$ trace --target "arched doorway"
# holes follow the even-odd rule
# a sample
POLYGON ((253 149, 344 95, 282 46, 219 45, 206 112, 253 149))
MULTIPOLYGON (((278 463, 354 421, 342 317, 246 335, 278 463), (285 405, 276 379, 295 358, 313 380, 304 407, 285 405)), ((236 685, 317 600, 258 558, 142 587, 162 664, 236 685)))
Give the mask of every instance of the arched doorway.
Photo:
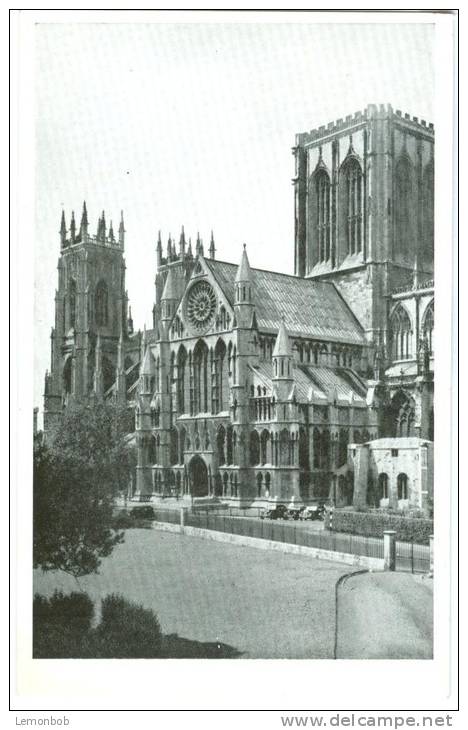
POLYGON ((194 456, 191 460, 189 466, 189 474, 191 489, 191 493, 193 497, 202 497, 208 495, 208 471, 205 462, 198 456, 194 456))

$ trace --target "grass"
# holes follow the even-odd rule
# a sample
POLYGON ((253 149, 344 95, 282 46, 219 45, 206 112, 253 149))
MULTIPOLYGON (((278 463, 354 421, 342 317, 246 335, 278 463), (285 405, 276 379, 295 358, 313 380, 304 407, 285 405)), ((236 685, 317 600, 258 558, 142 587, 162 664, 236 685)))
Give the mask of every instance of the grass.
MULTIPOLYGON (((108 593, 119 593, 126 599, 153 610, 158 617, 163 635, 161 656, 204 658, 332 658, 334 645, 334 592, 336 580, 350 570, 347 566, 315 559, 208 541, 198 538, 149 530, 134 529, 125 531, 125 543, 116 547, 112 555, 103 562, 100 573, 80 579, 80 586, 96 604, 108 593)), ((34 572, 34 591, 49 596, 56 589, 69 592, 76 590, 76 581, 66 574, 34 572)))

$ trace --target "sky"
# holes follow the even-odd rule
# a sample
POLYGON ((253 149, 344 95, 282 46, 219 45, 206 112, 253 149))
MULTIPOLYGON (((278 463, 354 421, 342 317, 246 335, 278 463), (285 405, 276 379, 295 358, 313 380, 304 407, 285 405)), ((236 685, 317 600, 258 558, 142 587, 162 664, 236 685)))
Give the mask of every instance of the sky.
POLYGON ((169 233, 178 240, 182 224, 194 242, 198 230, 207 248, 212 228, 219 259, 238 262, 245 242, 251 265, 293 274, 293 193, 294 159, 291 153, 295 135, 365 108, 368 103, 388 103, 414 116, 433 121, 433 28, 432 24, 206 23, 186 24, 164 23, 41 23, 36 26, 36 151, 35 180, 36 198, 34 403, 42 408, 43 376, 50 363, 50 329, 53 325, 61 210, 65 210, 68 225, 72 209, 79 220, 83 199, 87 202, 90 230, 93 234, 102 209, 117 228, 121 209, 125 215, 127 284, 135 328, 151 327, 156 265, 155 246, 159 229, 165 246, 169 233))

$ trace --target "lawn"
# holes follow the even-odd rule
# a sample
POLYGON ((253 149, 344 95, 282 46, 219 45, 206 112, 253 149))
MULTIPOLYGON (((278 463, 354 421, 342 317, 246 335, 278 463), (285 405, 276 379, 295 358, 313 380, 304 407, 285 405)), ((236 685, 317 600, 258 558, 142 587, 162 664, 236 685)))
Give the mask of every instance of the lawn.
MULTIPOLYGON (((117 546, 112 555, 103 562, 100 573, 80 579, 80 586, 95 601, 108 593, 117 592, 157 613, 165 639, 165 655, 178 657, 265 658, 332 658, 334 646, 335 602, 335 585, 338 578, 350 570, 348 566, 305 557, 214 542, 199 538, 147 529, 126 530, 124 544, 117 546)), ((34 571, 34 592, 50 595, 56 587, 66 592, 78 589, 75 580, 62 573, 45 573, 34 571)))

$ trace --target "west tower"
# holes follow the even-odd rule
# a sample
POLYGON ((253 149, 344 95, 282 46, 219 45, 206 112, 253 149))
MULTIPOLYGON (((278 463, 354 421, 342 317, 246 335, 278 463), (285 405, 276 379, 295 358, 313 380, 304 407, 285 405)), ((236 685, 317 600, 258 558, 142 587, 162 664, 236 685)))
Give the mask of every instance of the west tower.
POLYGON ((44 429, 46 434, 59 418, 65 406, 73 402, 81 402, 90 397, 102 399, 115 382, 119 361, 119 352, 127 335, 127 294, 125 288, 125 272, 124 249, 125 232, 123 214, 116 234, 112 222, 107 226, 104 211, 99 218, 96 235, 89 234, 88 213, 84 202, 79 229, 73 212, 68 230, 64 211, 62 215, 60 230, 60 254, 58 262, 58 286, 55 296, 55 325, 51 333, 51 371, 45 376, 44 407, 44 429))

